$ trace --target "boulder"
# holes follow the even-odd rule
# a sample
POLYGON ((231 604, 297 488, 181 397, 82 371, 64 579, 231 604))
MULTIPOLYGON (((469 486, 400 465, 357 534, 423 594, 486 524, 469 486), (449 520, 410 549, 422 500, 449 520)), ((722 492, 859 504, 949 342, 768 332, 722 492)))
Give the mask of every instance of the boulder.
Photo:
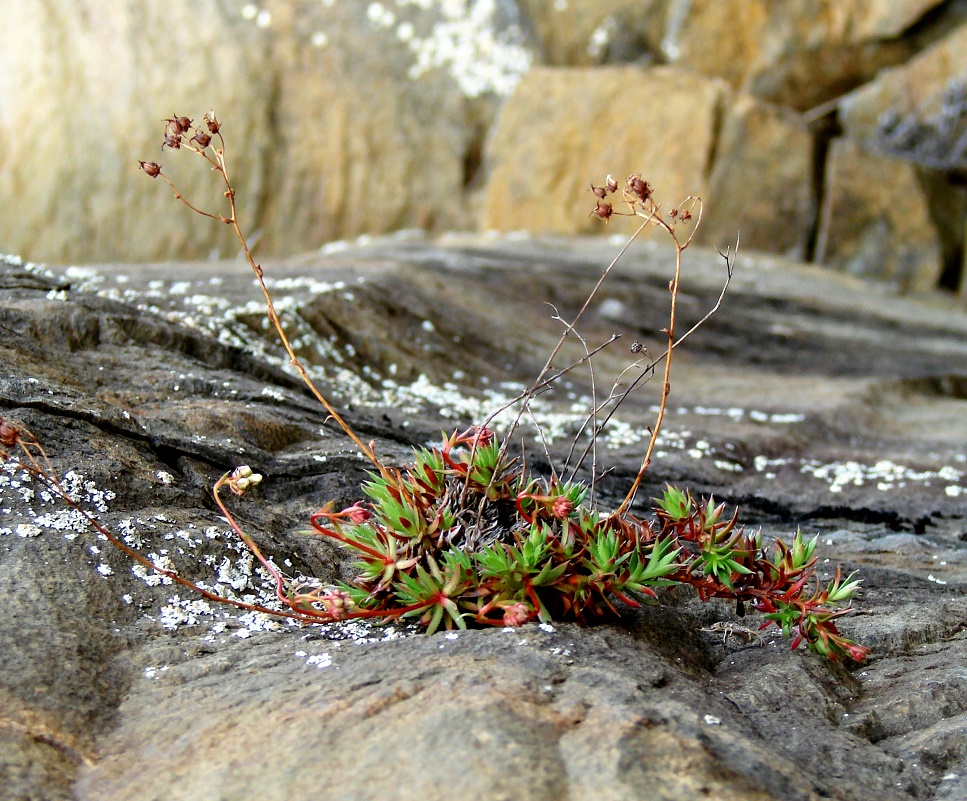
MULTIPOLYGON (((170 213, 171 192, 145 186, 137 160, 156 160, 173 169, 173 162, 186 160, 160 150, 165 117, 177 113, 197 117, 213 106, 220 115, 232 108, 236 167, 248 186, 239 213, 253 220, 264 185, 264 155, 272 144, 268 110, 259 99, 271 93, 270 50, 267 32, 240 16, 239 8, 213 2, 165 4, 165 8, 134 3, 89 2, 56 6, 28 0, 10 11, 0 34, 0 73, 9 78, 0 84, 0 205, 18 212, 4 215, 0 225, 1 247, 50 260, 127 258, 146 259, 154 255, 190 252, 202 257, 213 247, 229 248, 229 234, 188 213, 170 213)), ((172 169, 183 191, 202 205, 216 204, 219 194, 206 170, 195 165, 180 175, 172 169)))
POLYGON ((844 97, 838 104, 838 116, 845 133, 854 138, 875 143, 881 138, 885 114, 897 119, 913 116, 922 120, 937 112, 942 106, 945 93, 954 81, 963 81, 967 71, 967 22, 957 27, 907 63, 881 72, 874 80, 844 97))
POLYGON ((659 56, 668 0, 619 0, 605 4, 591 0, 518 0, 521 11, 536 35, 544 64, 550 66, 568 66, 572 67, 649 60, 659 56))
MULTIPOLYGON (((740 521, 789 540, 797 528, 816 538, 823 582, 838 563, 860 571, 864 590, 841 629, 874 649, 867 665, 830 664, 788 641, 732 607, 662 590, 659 604, 589 628, 566 623, 426 636, 407 626, 328 625, 303 628, 200 600, 135 565, 11 464, 0 466, 0 694, 5 704, 0 751, 5 798, 86 801, 220 799, 482 798, 877 799, 962 798, 967 790, 967 704, 962 681, 967 623, 965 342, 965 311, 936 294, 913 301, 874 292, 854 278, 777 258, 745 254, 720 312, 676 354, 669 411, 641 500, 671 483, 740 507, 740 521)), ((292 575, 352 576, 338 549, 305 532, 307 517, 329 499, 340 506, 358 499, 367 464, 285 367, 286 356, 262 326, 261 299, 236 261, 155 265, 112 264, 55 271, 7 257, 0 260, 0 410, 34 432, 76 500, 140 551, 217 590, 271 604, 275 589, 211 503, 211 482, 236 464, 249 463, 266 477, 256 491, 228 502, 264 552, 292 575)), ((620 246, 607 240, 452 237, 437 241, 392 237, 263 265, 281 315, 322 388, 386 460, 401 465, 438 431, 477 422, 533 378, 562 329, 542 300, 576 310, 620 246)), ((656 241, 634 249, 617 266, 579 329, 591 345, 621 333, 619 344, 598 354, 598 392, 634 358, 621 343, 636 338, 658 353, 674 253, 656 241)), ((613 509, 638 470, 658 382, 629 397, 600 446, 598 501, 613 509)), ((533 408, 550 441, 525 452, 531 470, 562 459, 592 399, 590 381, 576 370, 533 408)), ((725 272, 719 255, 695 246, 686 252, 679 322, 694 323, 719 296, 725 272)))
POLYGON ((699 240, 723 248, 740 232, 742 247, 786 255, 800 260, 806 257, 815 222, 816 202, 813 180, 814 141, 808 127, 795 112, 763 102, 750 95, 738 93, 727 105, 715 150, 715 159, 709 176, 705 218, 699 232, 699 240))
POLYGON ((535 68, 525 76, 501 113, 487 150, 490 173, 483 202, 483 227, 487 229, 566 233, 601 231, 600 221, 588 219, 588 212, 594 207, 591 183, 602 185, 610 172, 621 183, 630 173, 639 173, 654 186, 659 202, 676 205, 688 195, 706 196, 706 169, 716 140, 716 124, 728 88, 723 83, 673 68, 604 67, 595 69, 567 68, 535 68))
POLYGON ((855 275, 884 281, 901 291, 921 291, 936 288, 943 269, 943 242, 930 214, 930 199, 914 165, 871 152, 850 138, 842 137, 833 141, 828 153, 823 204, 816 254, 817 263, 855 275))
POLYGON ((478 5, 471 16, 453 5, 317 3, 299 5, 273 0, 262 4, 176 1, 159 6, 101 0, 59 6, 28 0, 5 16, 0 41, 0 137, 0 207, 18 210, 0 219, 0 248, 47 260, 144 259, 238 251, 229 230, 213 228, 200 218, 170 211, 170 193, 147 187, 137 160, 160 161, 186 195, 207 208, 218 207, 221 190, 206 171, 185 155, 160 151, 165 117, 177 112, 196 118, 213 107, 222 120, 242 203, 240 213, 262 250, 278 253, 300 251, 337 238, 406 227, 466 225, 464 191, 479 161, 481 132, 494 112, 493 98, 508 92, 531 61, 512 2, 478 5))
POLYGON ((725 78, 733 85, 771 101, 802 110, 809 109, 873 78, 881 68, 902 62, 916 51, 916 44, 899 37, 940 2, 936 0, 799 0, 788 1, 766 0, 681 0, 671 4, 664 41, 664 54, 673 63, 696 69, 705 74, 725 78))

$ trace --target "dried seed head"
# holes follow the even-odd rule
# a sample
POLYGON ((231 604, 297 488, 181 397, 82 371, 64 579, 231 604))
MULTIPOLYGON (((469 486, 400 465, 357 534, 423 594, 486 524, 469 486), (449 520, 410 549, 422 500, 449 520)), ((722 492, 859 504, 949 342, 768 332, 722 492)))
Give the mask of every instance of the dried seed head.
POLYGON ((149 162, 139 161, 140 167, 149 177, 156 178, 161 172, 161 166, 153 162, 149 162))
POLYGON ((647 201, 651 196, 653 192, 652 188, 649 183, 641 179, 640 175, 635 174, 628 177, 627 185, 630 192, 642 202, 647 201))
POLYGON ((685 210, 681 212, 680 219, 686 222, 692 219, 692 214, 689 210, 685 210))
POLYGON ((261 474, 254 473, 249 466, 244 465, 235 469, 228 478, 227 482, 231 491, 236 495, 241 496, 249 489, 260 483, 263 478, 261 474))
POLYGON ((217 119, 213 110, 211 110, 204 115, 205 122, 211 134, 213 135, 218 133, 220 129, 220 123, 217 119))
POLYGON ((172 133, 177 135, 188 131, 191 125, 191 121, 190 118, 173 115, 173 117, 165 120, 169 129, 172 133))
POLYGON ((602 200, 598 200, 595 208, 589 216, 595 216, 607 222, 614 212, 611 204, 602 200))
POLYGON ((608 174, 606 181, 606 188, 609 193, 613 193, 617 191, 618 185, 617 181, 613 178, 611 174, 608 174))
POLYGON ((638 354, 642 352, 643 346, 641 342, 636 340, 631 343, 630 349, 633 354, 638 354))
POLYGON ((192 137, 191 141, 195 142, 203 149, 208 146, 211 140, 211 135, 199 129, 196 134, 192 137))
POLYGON ((19 430, 16 426, 0 418, 0 444, 9 447, 13 447, 19 441, 19 430))
POLYGON ((177 150, 181 148, 181 135, 172 131, 171 129, 166 130, 165 139, 162 148, 166 147, 177 150))
POLYGON ((591 184, 591 190, 594 195, 600 199, 604 199, 607 194, 607 190, 603 187, 598 187, 591 184))

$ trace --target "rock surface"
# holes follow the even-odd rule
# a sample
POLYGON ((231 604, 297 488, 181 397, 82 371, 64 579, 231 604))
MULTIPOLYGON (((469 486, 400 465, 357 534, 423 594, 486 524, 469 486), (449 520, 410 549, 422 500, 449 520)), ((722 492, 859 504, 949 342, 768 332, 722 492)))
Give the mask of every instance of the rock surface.
POLYGON ((707 75, 725 78, 732 84, 762 98, 805 111, 873 78, 880 69, 903 61, 915 52, 915 44, 901 35, 940 4, 939 0, 794 0, 783 2, 772 0, 680 0, 671 4, 664 48, 673 62, 692 67, 707 75))
MULTIPOLYGON (((835 203, 825 185, 830 139, 843 133, 867 149, 934 169, 929 197, 905 197, 913 217, 927 219, 943 240, 932 267, 921 272, 949 291, 963 286, 967 101, 955 103, 935 134, 883 137, 883 120, 933 119, 943 92, 963 87, 967 5, 963 0, 451 0, 381 0, 339 3, 310 0, 169 0, 162 8, 128 0, 93 0, 65 5, 26 0, 7 13, 0 34, 0 207, 18 212, 0 217, 0 249, 47 261, 146 261, 236 253, 230 232, 197 217, 169 213, 166 192, 147 192, 136 161, 158 159, 188 197, 213 212, 222 198, 207 172, 159 150, 163 118, 174 113, 198 116, 213 107, 223 120, 243 215, 260 254, 285 257, 335 240, 411 228, 433 231, 486 229, 590 234, 584 202, 589 181, 642 172, 672 203, 685 194, 701 194, 708 207, 707 241, 720 246, 738 228, 752 247, 799 259, 853 248, 849 234, 840 243, 819 230, 816 209, 835 203)), ((870 210, 837 205, 845 231, 865 228, 870 210)), ((895 265, 870 260, 862 272, 895 285, 895 265)), ((889 233, 870 250, 894 247, 889 233)), ((862 171, 866 161, 861 153, 856 164, 836 166, 862 171)))
POLYGON ((902 291, 924 291, 936 286, 942 266, 942 240, 930 217, 928 192, 914 165, 889 158, 865 149, 855 141, 842 136, 833 141, 827 161, 826 187, 816 257, 818 262, 858 276, 875 277, 889 282, 902 291))
MULTIPOLYGON (((725 306, 677 357, 667 426, 642 499, 671 482, 740 506, 743 521, 788 539, 797 526, 819 538, 824 574, 839 563, 862 572, 865 590, 843 629, 874 650, 865 666, 827 664, 766 630, 763 645, 705 630, 717 622, 756 626, 718 603, 704 606, 682 592, 664 595, 661 605, 591 629, 559 624, 426 637, 402 628, 335 626, 304 629, 206 604, 140 570, 9 466, 0 470, 0 586, 7 613, 0 620, 0 696, 5 700, 0 755, 5 799, 398 798, 807 799, 955 799, 967 793, 967 699, 962 688, 967 616, 967 318, 940 296, 903 301, 851 279, 777 259, 741 258, 725 306)), ((327 501, 355 501, 366 465, 283 367, 279 349, 263 328, 259 299, 245 268, 237 263, 117 265, 49 272, 7 258, 0 272, 0 414, 33 430, 77 499, 142 551, 221 591, 271 601, 270 587, 218 515, 207 490, 220 473, 244 461, 267 476, 259 491, 233 504, 244 524, 285 569, 331 580, 345 567, 334 547, 302 532, 310 513, 327 501)), ((286 324, 324 387, 386 459, 404 462, 411 446, 483 416, 534 375, 560 330, 542 300, 571 317, 619 245, 609 240, 512 240, 453 236, 439 241, 387 239, 264 265, 286 324)), ((582 329, 591 343, 624 334, 597 362, 599 388, 630 363, 629 339, 659 350, 671 254, 658 242, 645 242, 622 261, 582 329)), ((598 484, 604 504, 619 499, 637 467, 658 389, 652 384, 622 407, 597 459, 614 470, 598 484)), ((559 460, 590 401, 586 377, 573 378, 534 409, 559 460)), ((680 323, 694 323, 719 295, 724 270, 717 254, 688 250, 680 323)), ((540 470, 545 458, 533 448, 527 463, 540 470)))
POLYGON ((859 139, 870 139, 877 133, 879 116, 891 110, 901 114, 915 113, 926 114, 936 110, 940 103, 942 94, 950 80, 967 75, 967 23, 957 27, 906 64, 884 71, 873 81, 849 94, 840 104, 840 119, 847 134, 859 139))
POLYGON ((727 87, 720 81, 708 80, 685 71, 664 67, 646 70, 630 67, 611 67, 596 69, 535 69, 525 76, 504 108, 488 150, 490 170, 483 207, 483 224, 486 229, 550 232, 574 232, 577 220, 584 220, 580 229, 591 233, 601 222, 587 217, 593 206, 590 181, 602 186, 608 173, 622 183, 627 175, 647 169, 643 176, 673 205, 690 195, 706 197, 706 170, 716 139, 716 127, 727 87), (578 96, 584 100, 578 107, 573 102, 578 96))
POLYGON ((812 175, 815 143, 813 137, 800 116, 784 108, 765 103, 749 95, 740 95, 727 104, 716 145, 716 155, 708 180, 708 209, 699 234, 699 241, 718 246, 731 239, 740 219, 742 244, 747 248, 783 254, 794 259, 806 259, 816 218, 815 188, 812 175))
POLYGON ((521 11, 533 28, 540 47, 543 63, 549 66, 586 66, 635 62, 649 62, 660 58, 669 0, 616 0, 607 4, 586 0, 567 0, 563 2, 546 2, 542 0, 518 0, 521 11))
POLYGON ((1 223, 0 246, 54 260, 148 260, 177 253, 204 258, 212 251, 236 252, 229 231, 214 228, 201 218, 169 214, 170 194, 145 191, 138 160, 160 160, 184 193, 199 205, 216 211, 221 192, 204 169, 158 150, 164 138, 162 118, 175 113, 198 117, 212 107, 223 121, 243 213, 259 236, 262 252, 292 253, 341 237, 413 227, 466 227, 465 189, 479 160, 479 130, 495 113, 485 96, 505 94, 532 57, 515 22, 516 9, 505 1, 469 18, 434 5, 298 2, 171 2, 163 6, 97 1, 63 6, 28 0, 11 10, 0 33, 0 74, 14 78, 0 81, 0 206, 19 210, 1 223))

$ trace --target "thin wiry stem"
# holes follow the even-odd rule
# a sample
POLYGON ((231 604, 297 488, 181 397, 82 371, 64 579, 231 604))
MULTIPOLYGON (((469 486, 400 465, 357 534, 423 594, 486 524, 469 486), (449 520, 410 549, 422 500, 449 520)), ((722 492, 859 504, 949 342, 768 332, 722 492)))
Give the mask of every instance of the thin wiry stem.
MULTIPOLYGON (((589 375, 592 406, 590 417, 594 423, 593 430, 597 428, 597 415, 598 411, 597 392, 593 359, 591 359, 586 339, 570 324, 563 320, 555 307, 555 315, 552 319, 558 320, 565 325, 567 333, 572 333, 580 341, 585 352, 589 375)), ((597 473, 597 436, 592 436, 592 477, 589 490, 589 501, 593 502, 595 487, 595 481, 597 473)), ((567 469, 567 460, 561 470, 567 469)))
POLYGON ((572 322, 566 326, 565 330, 552 350, 545 363, 531 387, 524 395, 522 408, 516 417, 507 434, 507 439, 511 437, 518 424, 523 411, 536 389, 541 383, 547 374, 570 333, 574 331, 575 327, 590 306, 598 291, 612 271, 614 267, 630 247, 647 225, 651 224, 653 215, 649 215, 634 232, 619 252, 612 260, 602 273, 598 281, 585 300, 572 322))
POLYGON ((204 588, 172 571, 157 565, 138 551, 128 545, 94 517, 68 494, 54 474, 38 467, 32 459, 29 465, 3 448, 0 448, 0 459, 12 461, 51 490, 69 507, 79 513, 90 526, 128 556, 150 570, 179 584, 209 600, 269 615, 294 619, 304 622, 317 622, 314 616, 288 611, 274 610, 257 604, 240 601, 222 596, 204 588))
POLYGON ((309 390, 325 409, 331 417, 383 476, 390 478, 390 474, 374 452, 374 443, 365 444, 312 381, 285 333, 271 295, 264 281, 263 269, 255 260, 238 221, 235 193, 228 171, 225 153, 225 142, 221 132, 216 132, 221 147, 210 146, 213 156, 208 153, 208 148, 197 148, 192 145, 181 146, 206 159, 221 176, 225 186, 224 194, 230 205, 231 213, 229 217, 207 213, 192 205, 163 173, 158 173, 173 189, 177 198, 196 213, 231 225, 241 245, 244 256, 255 274, 266 303, 268 318, 277 332, 290 361, 309 390))
MULTIPOLYGON (((568 325, 556 344, 534 382, 531 386, 521 397, 522 404, 505 435, 499 454, 500 459, 504 458, 512 437, 518 426, 521 418, 530 401, 535 395, 539 386, 545 385, 545 378, 553 363, 554 358, 558 355, 568 336, 586 312, 598 291, 614 267, 647 225, 652 223, 654 212, 643 221, 602 273, 598 281, 586 299, 572 322, 568 325)), ((496 414, 495 412, 488 420, 485 427, 492 421, 496 414)), ((471 453, 471 460, 473 459, 476 442, 471 453)), ((466 484, 464 491, 465 496, 469 483, 466 484)), ((479 511, 482 515, 483 505, 479 511)), ((591 358, 589 353, 585 358, 591 358)))
MULTIPOLYGON (((591 441, 587 444, 589 449, 593 442, 603 430, 605 423, 598 424, 597 416, 618 397, 618 389, 625 374, 640 366, 640 361, 633 363, 624 369, 614 381, 608 396, 605 400, 591 409, 572 440, 562 471, 569 469, 570 463, 578 444, 588 427, 593 421, 591 441)), ((587 454, 587 448, 583 453, 581 460, 577 463, 571 471, 572 481, 587 454)))
MULTIPOLYGON (((689 328, 682 336, 677 339, 672 347, 677 348, 708 321, 712 316, 718 312, 727 293, 733 274, 740 243, 740 239, 737 234, 735 249, 727 248, 725 253, 718 251, 720 256, 725 260, 727 275, 716 301, 706 314, 689 328)), ((655 368, 664 360, 668 353, 667 348, 664 352, 646 366, 623 393, 619 395, 616 402, 609 411, 601 425, 604 427, 631 393, 645 384, 654 376, 655 368)), ((586 447, 576 465, 575 470, 579 469, 588 455, 590 448, 586 447)))

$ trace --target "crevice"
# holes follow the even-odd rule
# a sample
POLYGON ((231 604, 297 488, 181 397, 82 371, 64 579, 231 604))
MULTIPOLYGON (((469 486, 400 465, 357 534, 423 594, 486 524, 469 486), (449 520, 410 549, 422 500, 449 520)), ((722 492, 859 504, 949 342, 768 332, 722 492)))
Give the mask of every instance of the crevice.
POLYGON ((815 262, 819 248, 819 240, 821 233, 826 186, 826 170, 831 141, 842 133, 835 109, 825 115, 811 121, 810 126, 813 137, 812 180, 814 203, 813 215, 809 225, 803 259, 807 262, 815 262))
MULTIPOLYGON (((756 513, 763 518, 781 524, 787 524, 794 521, 818 520, 827 521, 848 521, 872 525, 882 525, 893 531, 911 531, 915 534, 923 534, 932 522, 930 515, 924 515, 914 520, 904 516, 893 510, 883 510, 866 507, 851 507, 843 505, 821 505, 811 509, 798 509, 771 499, 757 496, 743 495, 720 498, 728 503, 742 508, 745 518, 751 520, 756 513)), ((756 515, 756 522, 761 519, 756 515)))
MULTIPOLYGON (((282 127, 280 123, 281 87, 281 77, 278 67, 272 71, 269 81, 269 90, 266 106, 266 120, 267 134, 263 140, 260 164, 261 179, 257 184, 258 190, 252 199, 254 207, 252 232, 249 236, 252 240, 248 244, 253 251, 262 238, 262 232, 267 233, 270 240, 274 239, 267 228, 271 215, 271 187, 274 181, 277 153, 284 138, 282 127)), ((278 60, 273 57, 271 45, 267 45, 266 63, 277 64, 278 60)), ((279 251, 279 243, 269 241, 274 250, 279 251)))
POLYGON ((703 178, 708 181, 712 173, 717 158, 723 132, 724 122, 726 114, 725 105, 727 101, 726 94, 722 92, 714 105, 712 123, 711 127, 712 135, 706 160, 703 170, 703 178))
POLYGON ((917 173, 926 194, 930 216, 936 229, 941 245, 941 267, 937 284, 938 288, 956 292, 963 282, 965 230, 965 219, 967 219, 967 188, 960 186, 950 172, 940 173, 922 168, 917 173))
POLYGON ((946 0, 925 12, 922 16, 907 28, 901 35, 914 41, 918 50, 923 50, 948 34, 956 27, 967 19, 967 0, 946 0))

